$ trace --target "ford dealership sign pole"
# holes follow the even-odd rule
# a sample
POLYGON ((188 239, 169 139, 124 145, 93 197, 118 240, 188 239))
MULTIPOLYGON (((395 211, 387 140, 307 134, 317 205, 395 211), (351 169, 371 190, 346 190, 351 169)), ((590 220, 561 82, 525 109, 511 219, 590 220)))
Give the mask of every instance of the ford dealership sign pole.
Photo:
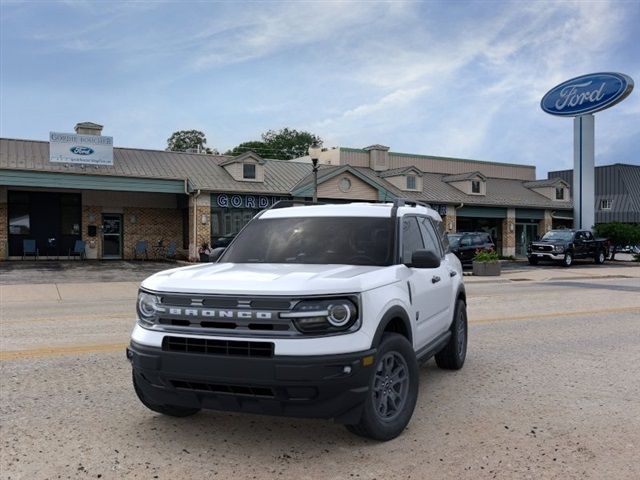
POLYGON ((632 79, 626 75, 618 73, 595 73, 570 79, 558 85, 545 94, 541 102, 541 108, 547 113, 558 116, 574 117, 574 161, 573 178, 574 228, 581 229, 590 229, 595 223, 594 159, 594 113, 617 104, 629 95, 633 89, 634 84, 632 79))

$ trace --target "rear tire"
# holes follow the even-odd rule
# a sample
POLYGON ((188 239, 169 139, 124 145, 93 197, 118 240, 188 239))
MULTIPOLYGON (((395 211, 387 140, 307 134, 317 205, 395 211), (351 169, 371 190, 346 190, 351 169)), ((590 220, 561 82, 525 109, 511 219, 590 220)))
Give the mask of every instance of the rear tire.
POLYGON ((347 430, 357 435, 381 441, 387 441, 395 438, 403 432, 410 420, 417 401, 419 382, 419 368, 412 345, 404 336, 394 333, 385 333, 379 346, 376 356, 376 366, 372 373, 369 391, 363 407, 362 415, 358 424, 346 426, 347 430))
POLYGON ((466 305, 464 301, 459 299, 456 305, 456 309, 454 315, 454 319, 450 328, 451 336, 446 346, 439 352, 435 356, 437 366, 442 369, 457 370, 462 368, 466 359, 467 343, 467 333, 468 327, 467 322, 466 305))
POLYGON ((573 257, 572 253, 568 252, 566 253, 565 254, 563 261, 562 259, 562 264, 563 266, 568 268, 569 267, 573 264, 573 257))
POLYGON ((155 412, 174 417, 185 417, 193 415, 199 412, 200 408, 191 408, 172 405, 160 405, 150 402, 144 395, 138 383, 135 372, 132 372, 132 376, 134 389, 141 403, 149 409, 155 412))

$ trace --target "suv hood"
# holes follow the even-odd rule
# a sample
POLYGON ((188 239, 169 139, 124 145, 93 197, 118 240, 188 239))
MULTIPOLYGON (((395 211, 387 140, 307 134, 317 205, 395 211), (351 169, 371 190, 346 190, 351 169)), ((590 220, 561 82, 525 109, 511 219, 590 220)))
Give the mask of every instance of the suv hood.
POLYGON ((399 280, 398 266, 366 266, 303 264, 257 264, 209 263, 163 271, 153 275, 142 282, 141 287, 152 291, 167 292, 208 294, 269 295, 308 295, 346 293, 358 293, 392 283, 399 280))

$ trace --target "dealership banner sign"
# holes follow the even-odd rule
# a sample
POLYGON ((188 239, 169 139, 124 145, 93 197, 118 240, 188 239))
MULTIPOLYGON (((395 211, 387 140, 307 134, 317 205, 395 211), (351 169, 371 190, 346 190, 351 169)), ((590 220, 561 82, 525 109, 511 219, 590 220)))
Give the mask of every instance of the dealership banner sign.
POLYGON ((49 158, 50 162, 59 163, 82 164, 98 165, 109 166, 113 165, 113 137, 93 135, 82 135, 67 133, 50 132, 49 151, 49 158))
POLYGON ((542 110, 550 114, 560 116, 576 116, 594 113, 617 104, 628 96, 634 88, 634 82, 630 77, 624 74, 612 72, 603 72, 580 76, 566 81, 558 85, 545 94, 541 101, 542 110))

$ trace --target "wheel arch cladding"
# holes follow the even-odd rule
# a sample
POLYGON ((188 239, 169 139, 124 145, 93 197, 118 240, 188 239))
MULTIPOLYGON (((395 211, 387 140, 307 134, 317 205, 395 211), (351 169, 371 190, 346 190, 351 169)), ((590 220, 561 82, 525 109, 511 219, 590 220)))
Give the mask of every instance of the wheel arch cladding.
POLYGON ((401 306, 393 306, 383 316, 376 330, 372 343, 372 347, 379 345, 385 332, 391 332, 400 334, 407 338, 410 343, 413 344, 411 324, 407 312, 401 306))
POLYGON ((460 285, 456 297, 456 301, 461 300, 466 304, 466 291, 464 287, 464 285, 460 285))

